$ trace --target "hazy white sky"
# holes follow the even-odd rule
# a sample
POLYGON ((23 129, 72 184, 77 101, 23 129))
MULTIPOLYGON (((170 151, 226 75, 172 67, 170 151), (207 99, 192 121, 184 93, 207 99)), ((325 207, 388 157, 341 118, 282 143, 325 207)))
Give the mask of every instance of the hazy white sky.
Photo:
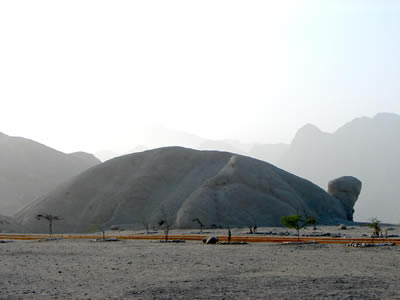
POLYGON ((298 128, 306 123, 312 123, 329 132, 353 118, 385 111, 400 113, 400 1, 383 0, 287 1, 164 1, 15 1, 0 1, 0 132, 27 137, 64 151, 113 149, 118 151, 140 144, 157 144, 156 137, 143 128, 163 127, 188 132, 212 139, 237 139, 248 142, 289 142, 298 128))

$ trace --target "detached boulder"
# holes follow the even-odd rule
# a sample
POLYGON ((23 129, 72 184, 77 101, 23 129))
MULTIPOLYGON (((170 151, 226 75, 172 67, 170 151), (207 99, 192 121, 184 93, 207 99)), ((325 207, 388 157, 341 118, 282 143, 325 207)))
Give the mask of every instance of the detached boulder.
POLYGON ((328 193, 334 197, 340 200, 344 207, 346 211, 347 216, 347 220, 353 221, 354 208, 353 208, 361 192, 362 182, 356 178, 351 176, 345 176, 333 180, 328 183, 328 193))
POLYGON ((208 244, 216 244, 218 242, 218 238, 214 236, 210 236, 210 237, 203 239, 203 243, 208 244))

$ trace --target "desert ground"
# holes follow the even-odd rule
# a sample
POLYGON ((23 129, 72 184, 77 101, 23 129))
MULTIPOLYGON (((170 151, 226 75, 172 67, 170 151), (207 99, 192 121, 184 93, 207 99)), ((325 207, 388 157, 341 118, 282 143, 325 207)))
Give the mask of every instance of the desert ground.
MULTIPOLYGON (((53 241, 16 241, 0 244, 0 299, 217 299, 400 299, 400 246, 390 246, 366 248, 354 248, 341 244, 304 244, 252 243, 245 245, 206 245, 199 241, 186 241, 186 243, 164 243, 148 240, 123 240, 116 242, 96 242, 86 239, 77 240, 61 239, 53 241)), ((369 233, 370 229, 362 227, 351 227, 338 233, 356 236, 369 233)), ((260 228, 259 231, 286 231, 282 228, 260 228)), ((232 230, 235 237, 245 233, 245 229, 232 230)), ((320 231, 336 231, 337 227, 322 227, 320 231)), ((400 233, 400 226, 391 229, 391 233, 400 233)), ((208 234, 222 234, 222 230, 208 234)), ((184 234, 183 230, 171 233, 184 234)), ((193 234, 193 229, 185 232, 193 234)), ((130 234, 126 231, 122 234, 130 234)))

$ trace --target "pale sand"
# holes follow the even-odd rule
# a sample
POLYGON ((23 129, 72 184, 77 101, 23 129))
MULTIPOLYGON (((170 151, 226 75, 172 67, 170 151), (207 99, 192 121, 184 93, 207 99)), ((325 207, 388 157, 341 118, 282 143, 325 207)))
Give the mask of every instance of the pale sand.
POLYGON ((123 299, 180 299, 327 299, 400 299, 400 247, 350 248, 343 245, 285 245, 262 243, 235 246, 205 245, 200 242, 187 242, 183 244, 165 244, 142 240, 126 240, 118 242, 97 243, 86 240, 60 240, 51 242, 19 241, 0 245, 0 300, 12 296, 34 299, 62 298, 123 299))

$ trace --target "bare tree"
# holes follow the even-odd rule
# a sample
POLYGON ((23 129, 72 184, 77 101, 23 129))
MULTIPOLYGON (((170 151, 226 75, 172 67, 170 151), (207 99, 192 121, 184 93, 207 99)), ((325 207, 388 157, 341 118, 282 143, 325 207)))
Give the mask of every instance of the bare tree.
POLYGON ((149 234, 149 225, 150 225, 147 217, 143 216, 145 217, 142 217, 141 222, 144 227, 146 231, 146 234, 149 234))
POLYGON ((53 231, 53 221, 58 221, 62 219, 58 216, 54 216, 50 214, 38 214, 36 217, 37 220, 45 219, 46 220, 49 222, 49 234, 50 238, 51 238, 53 231))
POLYGON ((170 225, 166 219, 161 219, 163 220, 160 220, 158 224, 160 228, 162 228, 164 231, 165 237, 165 241, 168 241, 169 229, 170 231, 170 225))
POLYGON ((200 228, 200 233, 202 233, 202 229, 204 228, 204 224, 201 222, 199 218, 195 218, 191 221, 193 222, 197 222, 199 224, 200 228))
POLYGON ((161 218, 159 222, 158 223, 159 229, 160 227, 163 231, 164 230, 165 237, 165 241, 168 241, 168 237, 169 231, 171 228, 171 224, 169 223, 167 214, 164 208, 165 207, 161 207, 160 212, 161 210, 161 218))

